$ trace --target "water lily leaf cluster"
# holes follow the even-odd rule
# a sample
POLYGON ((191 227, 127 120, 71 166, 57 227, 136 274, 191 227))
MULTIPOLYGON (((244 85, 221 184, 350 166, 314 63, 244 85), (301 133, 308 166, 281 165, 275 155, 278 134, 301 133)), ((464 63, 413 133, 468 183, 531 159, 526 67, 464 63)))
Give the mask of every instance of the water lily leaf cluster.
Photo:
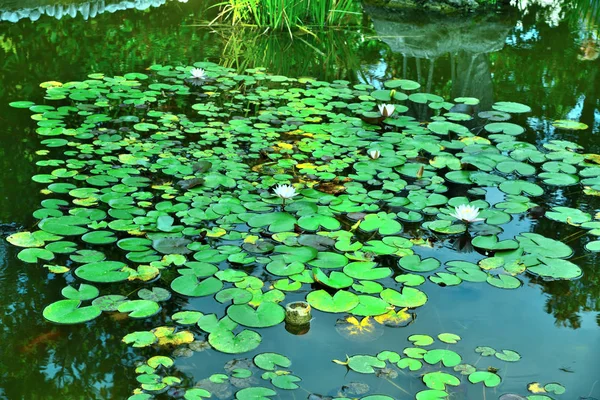
MULTIPOLYGON (((434 94, 418 92, 419 83, 398 78, 383 82, 383 88, 343 81, 328 82, 271 75, 259 67, 242 73, 208 62, 194 63, 204 74, 192 77, 192 68, 153 64, 146 73, 110 77, 93 73, 87 79, 46 87, 45 104, 15 102, 12 106, 31 110, 43 148, 37 152, 39 173, 32 177, 46 197, 33 215, 38 221, 36 228, 11 235, 6 240, 21 248, 19 259, 65 275, 69 283, 62 292, 64 299, 46 306, 43 317, 58 324, 84 323, 105 314, 119 313, 133 319, 154 317, 171 298, 206 298, 215 308, 177 311, 167 325, 129 334, 123 340, 135 347, 189 345, 205 337, 210 347, 232 355, 256 349, 262 339, 261 331, 284 322, 283 300, 303 298, 318 312, 347 313, 346 325, 359 330, 370 324, 401 327, 414 319, 414 310, 427 304, 427 285, 454 286, 467 282, 486 283, 499 289, 517 289, 528 274, 548 279, 577 279, 581 274, 569 246, 555 239, 530 232, 508 235, 506 227, 536 208, 544 193, 566 187, 600 193, 600 165, 576 143, 553 139, 538 147, 519 138, 526 131, 519 123, 520 116, 531 108, 509 100, 472 114, 456 112, 451 108, 458 103, 478 104, 472 98, 448 100, 434 94), (463 261, 458 251, 454 260, 442 262, 425 251, 440 237, 442 245, 455 241, 480 252, 477 262, 463 261), (471 222, 456 218, 457 207, 476 212, 471 222), (415 107, 428 109, 432 116, 425 122, 416 118, 415 107), (384 115, 378 111, 383 100, 393 105, 384 115)), ((589 211, 555 206, 544 218, 598 234, 599 222, 589 211)), ((443 374, 427 377, 431 390, 438 391, 455 382, 443 374)), ((402 368, 417 369, 427 351, 401 359, 402 368)), ((174 384, 148 377, 143 383, 157 389, 174 384)), ((493 384, 493 378, 481 373, 472 379, 493 384)), ((293 386, 291 378, 278 378, 282 386, 293 386)), ((587 245, 589 251, 600 251, 596 240, 587 245)), ((500 357, 515 358, 511 352, 500 357)))
MULTIPOLYGON (((481 384, 486 388, 494 388, 502 384, 502 379, 498 372, 500 368, 490 367, 483 369, 478 369, 473 365, 464 362, 464 357, 447 346, 455 344, 462 339, 459 335, 445 332, 436 336, 440 344, 431 335, 417 334, 410 335, 406 340, 414 347, 406 347, 402 351, 386 350, 381 351, 375 355, 362 354, 350 356, 346 356, 346 360, 332 360, 336 364, 345 366, 350 370, 360 374, 372 374, 389 380, 391 376, 398 376, 397 372, 389 373, 394 370, 424 371, 420 375, 415 375, 415 379, 420 379, 427 388, 416 393, 416 399, 436 399, 451 398, 453 394, 453 388, 464 383, 463 376, 473 385, 481 384), (433 347, 442 344, 439 348, 433 347)), ((482 356, 494 356, 499 360, 505 362, 517 362, 522 357, 515 351, 506 349, 499 352, 490 347, 479 346, 474 351, 482 356)), ((541 386, 537 383, 531 383, 526 389, 533 393, 541 393, 552 392, 556 394, 562 394, 565 390, 564 386, 557 383, 552 383, 541 386)))

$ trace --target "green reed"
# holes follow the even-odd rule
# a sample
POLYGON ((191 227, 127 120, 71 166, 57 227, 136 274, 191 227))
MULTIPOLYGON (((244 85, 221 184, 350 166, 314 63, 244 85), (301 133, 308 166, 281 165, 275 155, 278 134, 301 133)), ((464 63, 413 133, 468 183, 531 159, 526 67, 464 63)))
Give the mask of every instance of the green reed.
POLYGON ((290 30, 298 28, 337 26, 357 23, 360 19, 361 11, 359 2, 355 0, 227 0, 215 5, 220 7, 220 13, 216 19, 230 22, 234 25, 240 24, 249 25, 276 30, 290 30))

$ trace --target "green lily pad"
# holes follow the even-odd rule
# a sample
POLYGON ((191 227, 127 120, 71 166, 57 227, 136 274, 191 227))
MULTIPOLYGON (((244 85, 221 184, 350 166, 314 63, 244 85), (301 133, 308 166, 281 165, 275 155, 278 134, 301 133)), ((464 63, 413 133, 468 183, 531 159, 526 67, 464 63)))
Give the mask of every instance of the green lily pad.
POLYGON ((237 305, 235 304, 228 307, 227 314, 233 321, 248 327, 259 328, 274 326, 282 322, 285 318, 285 309, 281 306, 275 303, 267 301, 263 301, 256 309, 247 304, 237 305))
POLYGON ((269 371, 274 371, 278 367, 287 368, 291 366, 291 361, 287 357, 277 353, 261 353, 254 357, 253 362, 260 368, 269 371))
POLYGON ((457 386, 461 383, 459 379, 453 375, 440 371, 435 372, 430 372, 423 375, 423 381, 428 388, 436 390, 446 390, 446 385, 453 386, 457 386))
POLYGON ((261 387, 247 387, 249 388, 242 389, 236 393, 235 398, 238 400, 269 400, 269 396, 275 396, 277 393, 273 390, 269 388, 261 387))
POLYGON ((223 283, 221 280, 214 277, 209 277, 205 279, 201 280, 194 275, 188 275, 186 274, 175 279, 171 284, 171 289, 180 294, 192 297, 197 297, 208 296, 216 293, 223 288, 223 283))
POLYGON ((120 282, 125 280, 129 277, 129 273, 121 270, 127 265, 116 261, 101 261, 99 262, 94 262, 82 265, 75 270, 75 275, 82 279, 93 282, 104 283, 120 282))
POLYGON ((103 312, 99 307, 92 305, 90 306, 80 307, 82 301, 75 299, 71 299, 69 300, 59 300, 49 305, 43 310, 43 317, 52 322, 59 324, 76 324, 86 322, 96 318, 103 312))
POLYGON ((263 338, 258 333, 251 330, 243 330, 237 335, 229 330, 219 329, 209 334, 208 341, 212 347, 221 352, 231 354, 237 354, 247 352, 255 349, 259 345, 263 338))
POLYGON ((72 286, 68 286, 62 289, 61 293, 64 297, 68 299, 85 301, 86 300, 91 300, 99 296, 99 290, 94 286, 86 284, 80 284, 78 289, 72 286))
POLYGON ((153 301, 147 300, 129 300, 123 302, 119 304, 117 310, 122 313, 128 313, 129 317, 134 318, 146 318, 154 315, 158 313, 161 308, 159 304, 153 301))
POLYGON ((462 359, 461 359, 460 355, 453 351, 444 349, 434 349, 428 351, 424 356, 423 360, 432 365, 436 364, 440 362, 446 367, 453 367, 461 363, 462 359))
POLYGON ((486 387, 495 387, 499 385, 501 381, 501 377, 494 373, 486 371, 476 371, 469 375, 468 378, 471 383, 476 383, 483 382, 486 387))
POLYGON ((335 313, 344 312, 348 312, 359 304, 359 297, 353 293, 342 290, 338 291, 332 296, 324 290, 318 290, 312 292, 307 295, 307 302, 314 308, 321 311, 335 313))
POLYGON ((356 355, 349 358, 348 363, 348 367, 354 371, 360 373, 366 374, 375 373, 375 368, 385 368, 386 366, 385 361, 380 360, 376 357, 368 355, 356 355))
POLYGON ((431 258, 422 259, 417 255, 411 255, 403 257, 399 260, 399 266, 406 270, 413 272, 428 272, 433 271, 439 268, 441 264, 437 259, 431 258))

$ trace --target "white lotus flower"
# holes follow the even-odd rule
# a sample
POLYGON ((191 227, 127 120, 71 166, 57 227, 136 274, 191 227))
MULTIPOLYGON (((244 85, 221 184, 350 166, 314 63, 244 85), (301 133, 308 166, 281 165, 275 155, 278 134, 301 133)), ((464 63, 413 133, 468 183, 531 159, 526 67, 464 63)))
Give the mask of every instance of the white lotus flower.
POLYGON ((285 201, 286 199, 290 199, 297 195, 295 188, 291 185, 278 185, 274 190, 275 194, 279 197, 283 199, 285 201))
POLYGON ((190 71, 193 79, 201 79, 205 77, 205 72, 203 69, 199 68, 194 68, 190 71))
POLYGON ((393 114, 395 110, 395 106, 391 104, 379 104, 378 106, 380 114, 384 117, 388 117, 392 115, 393 114))
POLYGON ((484 219, 476 217, 479 215, 479 208, 469 205, 463 205, 465 204, 455 207, 455 212, 450 215, 464 222, 468 223, 472 222, 483 221, 484 219))
POLYGON ((379 150, 370 150, 369 153, 369 157, 370 155, 371 159, 378 159, 380 156, 381 155, 379 150))

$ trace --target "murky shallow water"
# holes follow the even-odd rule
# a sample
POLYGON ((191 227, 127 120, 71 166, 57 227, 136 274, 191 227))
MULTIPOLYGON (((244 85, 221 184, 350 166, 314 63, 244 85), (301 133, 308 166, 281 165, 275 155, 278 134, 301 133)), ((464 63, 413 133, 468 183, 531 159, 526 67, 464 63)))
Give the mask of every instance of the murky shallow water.
MULTIPOLYGON (((365 18, 365 32, 342 35, 337 32, 322 33, 319 43, 306 36, 292 42, 285 36, 262 36, 249 32, 210 31, 194 25, 210 18, 202 3, 191 0, 187 3, 170 2, 160 7, 99 14, 94 19, 41 17, 36 21, 0 22, 1 67, 0 108, 0 221, 2 234, 36 223, 31 216, 41 200, 40 186, 29 179, 38 172, 33 155, 39 147, 34 124, 25 113, 8 108, 7 103, 19 99, 40 100, 43 94, 38 82, 79 80, 91 72, 114 74, 143 70, 152 63, 188 64, 205 58, 238 68, 262 65, 274 73, 292 76, 310 76, 325 80, 342 79, 377 84, 391 77, 404 77, 420 81, 427 91, 449 97, 471 95, 490 103, 504 99, 529 104, 533 110, 527 120, 527 140, 540 144, 553 138, 577 141, 589 152, 599 152, 600 115, 598 97, 599 60, 580 60, 586 40, 597 36, 597 31, 585 24, 584 17, 569 14, 554 27, 533 11, 520 20, 514 15, 493 16, 474 21, 416 19, 405 16, 391 19, 370 9, 371 19, 365 18), (565 118, 578 119, 591 127, 582 134, 558 132, 551 125, 551 120, 565 118), (370 23, 383 38, 383 43, 373 39, 370 23)), ((575 282, 543 282, 533 279, 519 290, 507 291, 484 285, 465 283, 457 287, 442 288, 427 282, 424 289, 431 299, 408 328, 386 329, 377 341, 361 343, 342 338, 333 327, 338 316, 317 313, 307 335, 297 336, 287 333, 282 325, 262 331, 264 340, 257 352, 278 351, 285 345, 295 374, 303 378, 302 387, 313 393, 334 394, 341 385, 353 381, 367 382, 381 392, 402 399, 401 392, 383 380, 367 379, 330 362, 350 354, 404 349, 409 334, 452 332, 464 337, 456 349, 474 364, 479 357, 473 350, 477 345, 518 350, 524 359, 499 373, 507 379, 497 391, 487 389, 487 399, 509 392, 524 393, 527 382, 560 382, 569 390, 562 398, 600 397, 598 378, 600 285, 595 256, 580 251, 585 239, 571 240, 585 277, 575 282)), ((166 313, 142 322, 102 318, 85 326, 54 327, 42 320, 41 309, 58 298, 65 279, 48 275, 44 270, 19 262, 15 249, 0 241, 1 324, 3 345, 0 354, 0 396, 9 399, 125 399, 135 386, 134 364, 143 355, 122 345, 120 340, 127 332, 151 328, 185 303, 170 304, 166 313)), ((230 356, 207 350, 191 358, 178 360, 177 368, 189 378, 189 384, 220 371, 230 356)), ((527 218, 510 223, 502 237, 531 230, 560 240, 575 232, 549 220, 535 221, 527 218)), ((551 192, 544 200, 549 204, 597 208, 592 199, 573 196, 568 189, 551 192)), ((437 249, 419 253, 426 256, 433 253, 443 261, 457 258, 449 243, 439 243, 437 249)), ((484 399, 480 386, 470 386, 458 392, 457 398, 484 399)), ((402 378, 397 382, 411 394, 424 388, 416 379, 402 378)), ((465 259, 477 260, 477 253, 459 253, 465 259)), ((478 366, 487 367, 491 360, 481 359, 478 366)))

